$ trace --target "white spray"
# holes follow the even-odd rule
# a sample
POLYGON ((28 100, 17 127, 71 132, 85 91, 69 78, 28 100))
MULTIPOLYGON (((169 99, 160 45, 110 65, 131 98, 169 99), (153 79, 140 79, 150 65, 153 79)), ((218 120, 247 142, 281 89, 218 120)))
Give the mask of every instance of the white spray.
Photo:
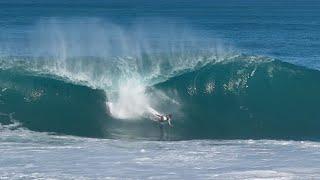
POLYGON ((200 66, 223 59, 230 55, 230 51, 224 51, 225 48, 220 46, 220 43, 212 42, 207 42, 206 37, 200 37, 193 34, 190 28, 186 28, 176 27, 165 21, 156 21, 158 24, 133 23, 133 26, 124 26, 102 21, 98 19, 54 19, 47 21, 42 21, 36 26, 35 33, 31 35, 30 50, 31 56, 40 57, 40 61, 32 61, 35 65, 33 70, 60 77, 62 77, 75 83, 82 84, 93 88, 102 89, 106 92, 108 100, 107 105, 112 116, 121 119, 137 119, 147 113, 159 113, 153 107, 168 101, 160 92, 158 97, 150 97, 146 92, 146 87, 166 80, 182 72, 191 71, 200 66))
POLYGON ((111 100, 107 103, 109 110, 110 114, 114 117, 120 119, 136 119, 140 117, 155 113, 155 112, 159 114, 159 113, 152 108, 151 107, 151 101, 156 101, 156 99, 150 99, 150 98, 146 93, 145 85, 144 87, 139 81, 139 80, 134 79, 130 79, 123 83, 121 83, 118 91, 116 96, 115 97, 111 95, 111 100))

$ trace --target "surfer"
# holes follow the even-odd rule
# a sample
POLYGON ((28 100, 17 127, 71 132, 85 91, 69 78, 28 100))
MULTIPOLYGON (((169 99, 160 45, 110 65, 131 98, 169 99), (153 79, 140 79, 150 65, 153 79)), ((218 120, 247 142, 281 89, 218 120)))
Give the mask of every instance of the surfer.
POLYGON ((155 121, 159 122, 160 134, 160 140, 165 140, 165 136, 164 123, 167 122, 168 122, 169 126, 172 127, 174 126, 171 124, 172 116, 171 114, 166 115, 154 114, 155 118, 156 117, 155 121))
POLYGON ((169 126, 173 127, 172 123, 171 122, 172 118, 172 114, 170 114, 164 115, 160 113, 154 109, 150 107, 147 108, 150 115, 152 115, 152 117, 150 119, 154 121, 159 122, 160 125, 162 125, 166 122, 168 122, 169 126))
POLYGON ((164 115, 160 113, 154 109, 150 107, 146 108, 148 109, 149 115, 153 116, 151 117, 149 116, 151 120, 155 121, 159 123, 160 133, 160 140, 164 140, 165 138, 165 136, 164 123, 168 122, 169 126, 172 127, 173 127, 172 122, 171 124, 172 116, 171 114, 164 115))
POLYGON ((173 127, 172 123, 171 125, 172 115, 171 114, 165 115, 153 114, 157 117, 157 121, 160 123, 163 123, 167 121, 169 125, 169 126, 173 127))

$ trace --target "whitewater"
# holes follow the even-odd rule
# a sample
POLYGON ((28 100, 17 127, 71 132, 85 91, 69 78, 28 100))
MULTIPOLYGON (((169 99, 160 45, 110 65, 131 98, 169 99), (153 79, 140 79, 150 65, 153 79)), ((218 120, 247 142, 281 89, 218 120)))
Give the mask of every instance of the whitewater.
POLYGON ((319 167, 315 166, 319 161, 319 143, 307 141, 285 141, 263 140, 197 140, 172 142, 168 141, 158 141, 94 139, 69 136, 58 136, 45 133, 39 133, 21 129, 14 132, 10 130, 6 130, 2 131, 0 151, 2 155, 1 162, 0 179, 262 179, 311 179, 319 177, 319 167))
POLYGON ((275 2, 263 1, 201 1, 181 1, 177 0, 157 2, 141 1, 93 1, 80 0, 77 4, 69 0, 24 2, 18 0, 0 2, 0 179, 316 179, 320 178, 320 132, 320 81, 319 62, 320 34, 318 30, 320 24, 318 11, 320 4, 314 1, 290 1, 283 0, 275 2), (173 127, 155 122, 155 114, 173 114, 173 127))

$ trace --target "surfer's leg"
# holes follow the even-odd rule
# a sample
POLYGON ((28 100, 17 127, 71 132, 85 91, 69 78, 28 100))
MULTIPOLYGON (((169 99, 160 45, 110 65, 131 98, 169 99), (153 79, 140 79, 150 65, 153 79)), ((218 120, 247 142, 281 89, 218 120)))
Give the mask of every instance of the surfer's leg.
POLYGON ((164 140, 164 128, 162 123, 159 123, 160 135, 160 139, 158 140, 164 140))

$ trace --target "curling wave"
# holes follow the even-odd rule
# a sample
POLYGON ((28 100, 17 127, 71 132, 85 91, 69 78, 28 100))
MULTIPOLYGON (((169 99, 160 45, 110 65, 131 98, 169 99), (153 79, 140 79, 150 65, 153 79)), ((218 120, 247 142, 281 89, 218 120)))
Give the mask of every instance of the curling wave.
MULTIPOLYGON (((48 64, 43 60, 21 61, 14 58, 5 59, 0 70, 0 107, 1 111, 0 120, 1 124, 9 124, 18 121, 25 127, 33 130, 92 137, 111 138, 120 138, 118 137, 157 139, 160 134, 158 125, 139 112, 143 109, 150 106, 164 113, 169 112, 174 114, 174 128, 165 127, 166 139, 198 139, 207 138, 211 139, 268 138, 293 139, 320 139, 320 113, 318 109, 320 102, 320 72, 264 57, 240 55, 230 57, 220 60, 205 59, 191 68, 187 68, 155 76, 153 80, 143 81, 131 78, 125 83, 116 84, 120 89, 113 86, 102 87, 91 79, 74 79, 66 73, 58 73, 44 69, 48 64), (124 119, 111 113, 107 102, 113 102, 118 105, 118 109, 125 111, 124 119)), ((104 77, 97 70, 91 77, 104 77)), ((90 64, 97 63, 101 67, 98 60, 90 58, 90 64)), ((120 77, 111 77, 115 79, 120 77)), ((70 66, 76 68, 80 67, 70 66)))

